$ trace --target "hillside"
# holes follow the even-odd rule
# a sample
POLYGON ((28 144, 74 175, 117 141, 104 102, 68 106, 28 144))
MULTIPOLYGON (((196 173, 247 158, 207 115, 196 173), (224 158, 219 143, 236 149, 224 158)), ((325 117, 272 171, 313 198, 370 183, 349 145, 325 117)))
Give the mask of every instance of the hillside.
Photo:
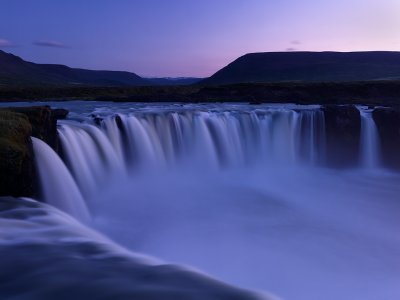
POLYGON ((153 78, 155 77, 151 78, 145 78, 148 80, 153 84, 155 85, 166 86, 171 86, 188 85, 195 84, 201 81, 204 78, 186 77, 176 77, 178 78, 170 77, 153 78))
POLYGON ((395 106, 400 107, 399 95, 400 87, 400 81, 381 80, 379 81, 349 82, 286 82, 254 84, 250 83, 218 86, 201 86, 197 85, 181 86, 151 86, 129 87, 101 87, 79 86, 61 87, 57 86, 51 87, 0 87, 0 102, 36 100, 43 101, 68 100, 85 100, 131 102, 179 102, 183 103, 228 102, 249 102, 254 104, 265 103, 329 104, 359 104, 395 106))
POLYGON ((19 57, 0 50, 0 86, 35 86, 39 85, 62 86, 139 86, 150 85, 150 82, 133 73, 118 71, 96 71, 71 68, 63 65, 41 64, 37 64, 25 61, 19 57))
POLYGON ((259 83, 289 81, 324 82, 342 82, 357 81, 380 80, 393 80, 400 79, 400 52, 268 52, 264 53, 253 53, 244 55, 217 72, 209 78, 199 82, 203 85, 217 85, 241 83, 259 83))

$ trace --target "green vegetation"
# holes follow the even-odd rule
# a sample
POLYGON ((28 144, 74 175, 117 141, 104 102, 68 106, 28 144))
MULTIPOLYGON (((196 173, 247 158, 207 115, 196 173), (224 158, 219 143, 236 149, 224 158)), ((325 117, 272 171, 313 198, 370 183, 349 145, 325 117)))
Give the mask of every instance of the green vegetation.
POLYGON ((17 113, 4 110, 0 110, 0 183, 0 194, 7 194, 4 192, 8 191, 15 195, 19 194, 18 187, 18 182, 23 185, 25 182, 24 165, 29 163, 30 157, 30 137, 32 129, 28 119, 24 114, 17 113))
POLYGON ((78 100, 119 101, 182 101, 191 100, 191 96, 197 92, 200 88, 193 86, 152 86, 130 87, 79 87, 51 86, 31 87, 22 86, 18 87, 0 87, 0 101, 13 101, 36 100, 78 100))
POLYGON ((47 106, 38 106, 34 107, 12 107, 0 109, 0 196, 32 196, 35 191, 35 182, 36 178, 34 168, 31 136, 41 139, 57 151, 58 145, 56 122, 58 118, 63 118, 67 115, 68 111, 60 109, 56 110, 52 110, 47 106))
POLYGON ((4 155, 8 147, 17 150, 21 157, 27 154, 26 142, 31 133, 32 128, 28 119, 24 114, 12 112, 5 110, 0 110, 0 149, 1 157, 4 164, 4 155))
POLYGON ((125 102, 123 101, 142 102, 223 102, 282 103, 287 102, 305 104, 342 104, 361 103, 375 105, 400 105, 400 81, 364 81, 362 82, 286 82, 249 84, 241 84, 214 86, 155 86, 133 87, 19 87, 12 88, 0 87, 0 101, 26 101, 89 100, 125 102))

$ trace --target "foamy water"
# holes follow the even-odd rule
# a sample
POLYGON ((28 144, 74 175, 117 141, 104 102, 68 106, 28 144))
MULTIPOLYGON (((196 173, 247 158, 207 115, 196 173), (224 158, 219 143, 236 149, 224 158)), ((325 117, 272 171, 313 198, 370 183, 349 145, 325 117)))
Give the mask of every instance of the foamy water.
MULTIPOLYGON (((67 190, 74 186, 83 197, 72 196, 76 202, 75 208, 87 206, 90 216, 86 224, 129 250, 181 265, 243 288, 272 293, 284 299, 399 299, 398 279, 400 239, 397 233, 400 224, 399 175, 381 168, 378 134, 369 109, 361 107, 360 157, 357 168, 342 170, 327 168, 324 115, 319 106, 222 104, 218 105, 126 104, 66 102, 58 105, 72 110, 69 120, 60 122, 59 132, 63 148, 65 167, 52 154, 41 158, 50 165, 46 173, 53 172, 54 184, 42 180, 43 188, 52 192, 44 196, 46 201, 82 220, 87 219, 66 207, 64 198, 53 199, 61 184, 67 190), (64 178, 74 177, 72 184, 64 178)), ((52 151, 40 144, 35 146, 35 152, 52 151)))

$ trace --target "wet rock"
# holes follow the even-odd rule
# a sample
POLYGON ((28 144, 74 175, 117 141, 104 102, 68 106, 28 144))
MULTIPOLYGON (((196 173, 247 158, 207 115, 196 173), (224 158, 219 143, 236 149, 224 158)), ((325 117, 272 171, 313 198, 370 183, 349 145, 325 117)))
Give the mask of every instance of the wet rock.
POLYGON ((32 133, 32 127, 27 117, 23 114, 10 112, 10 111, 1 110, 0 113, 0 195, 25 196, 33 195, 33 178, 32 147, 30 137, 32 133))
POLYGON ((341 168, 354 166, 358 164, 359 160, 361 121, 360 113, 356 107, 352 105, 329 105, 322 108, 323 110, 325 119, 326 141, 326 161, 329 166, 341 168))
POLYGON ((120 116, 118 115, 115 116, 115 121, 118 127, 118 129, 122 131, 123 132, 125 132, 125 128, 122 120, 120 116))
POLYGON ((90 116, 92 117, 93 121, 96 125, 100 126, 100 125, 103 120, 103 118, 96 114, 91 114, 90 116))
POLYGON ((38 106, 36 107, 22 107, 6 108, 0 109, 0 196, 13 196, 17 197, 26 196, 32 196, 35 194, 36 180, 31 139, 30 137, 33 136, 44 141, 57 151, 59 146, 57 127, 57 118, 66 116, 67 111, 63 110, 59 110, 55 112, 47 106, 38 106))
POLYGON ((9 110, 15 112, 23 114, 27 116, 32 126, 32 136, 40 139, 44 141, 49 145, 57 152, 58 146, 57 121, 56 114, 55 116, 49 106, 34 106, 32 107, 25 107, 9 108, 9 110))
POLYGON ((376 108, 373 112, 373 117, 379 133, 381 144, 382 163, 387 167, 391 168, 400 169, 400 108, 376 108))
POLYGON ((64 119, 68 116, 69 112, 68 110, 64 109, 53 109, 52 112, 53 117, 57 119, 58 120, 64 119))

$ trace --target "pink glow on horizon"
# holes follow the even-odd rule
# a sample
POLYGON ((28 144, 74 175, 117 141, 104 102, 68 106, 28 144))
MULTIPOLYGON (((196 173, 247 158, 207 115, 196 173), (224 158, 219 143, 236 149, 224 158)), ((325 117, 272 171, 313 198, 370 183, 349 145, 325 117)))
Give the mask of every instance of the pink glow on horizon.
POLYGON ((61 3, 48 0, 32 3, 21 0, 4 0, 3 7, 8 8, 0 11, 1 39, 13 41, 18 47, 7 49, 27 60, 42 63, 57 63, 81 68, 131 71, 143 76, 191 76, 202 77, 209 76, 238 57, 250 52, 287 51, 358 51, 381 50, 400 51, 400 0, 342 0, 330 1, 308 0, 284 0, 278 1, 256 0, 249 1, 235 0, 205 0, 201 1, 173 0, 119 1, 118 5, 110 1, 98 0, 95 5, 76 0, 61 3), (33 46, 33 41, 58 41, 54 43, 41 43, 42 47, 33 46), (19 10, 21 5, 27 8, 23 11, 19 10))

